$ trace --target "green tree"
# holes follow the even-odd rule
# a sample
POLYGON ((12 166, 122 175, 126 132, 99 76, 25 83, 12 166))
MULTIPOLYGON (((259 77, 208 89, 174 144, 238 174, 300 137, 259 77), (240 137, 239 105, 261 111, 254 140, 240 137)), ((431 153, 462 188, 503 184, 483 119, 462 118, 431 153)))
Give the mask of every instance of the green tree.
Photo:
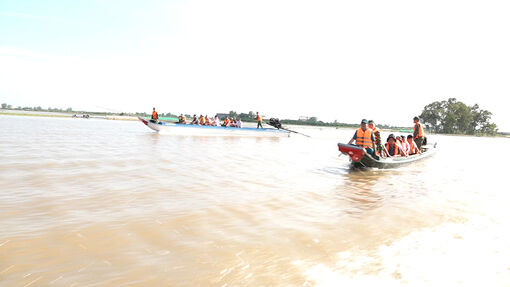
POLYGON ((442 132, 443 124, 443 119, 445 112, 444 102, 438 102, 436 101, 424 107, 424 109, 420 117, 422 119, 423 123, 430 126, 434 132, 438 133, 442 132))
POLYGON ((2 109, 6 109, 7 108, 7 104, 6 103, 2 103, 1 107, 2 105, 2 109))
POLYGON ((425 125, 428 126, 437 133, 464 134, 476 134, 495 135, 497 132, 497 126, 493 123, 489 122, 492 114, 488 111, 480 109, 478 105, 468 106, 454 98, 451 98, 446 101, 434 102, 424 107, 420 117, 425 125))

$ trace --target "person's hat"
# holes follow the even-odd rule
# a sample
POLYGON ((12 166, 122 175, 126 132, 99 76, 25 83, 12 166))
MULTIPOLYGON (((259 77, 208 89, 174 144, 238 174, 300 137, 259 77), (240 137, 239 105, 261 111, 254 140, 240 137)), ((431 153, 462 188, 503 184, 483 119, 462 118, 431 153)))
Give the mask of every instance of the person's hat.
POLYGON ((419 121, 420 120, 418 116, 416 116, 412 119, 414 120, 418 120, 419 121))
POLYGON ((362 119, 361 124, 367 124, 368 123, 366 119, 362 119))
POLYGON ((374 124, 374 121, 372 120, 370 120, 369 119, 368 124, 374 124))
POLYGON ((395 140, 396 140, 394 134, 390 134, 387 139, 387 141, 391 138, 395 140))

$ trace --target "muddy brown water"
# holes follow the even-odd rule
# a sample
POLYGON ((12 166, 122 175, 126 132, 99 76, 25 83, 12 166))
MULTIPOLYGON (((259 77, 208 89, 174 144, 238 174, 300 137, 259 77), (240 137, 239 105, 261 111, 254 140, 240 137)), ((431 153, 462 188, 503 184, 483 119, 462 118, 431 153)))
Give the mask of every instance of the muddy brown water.
POLYGON ((313 137, 268 138, 188 137, 156 134, 139 122, 55 118, 0 116, 0 286, 365 286, 369 285, 408 286, 508 286, 510 282, 510 223, 508 175, 508 139, 430 135, 430 141, 438 143, 438 154, 420 162, 393 170, 350 170, 347 156, 338 156, 337 141, 347 142, 355 131, 351 129, 293 127, 313 137))

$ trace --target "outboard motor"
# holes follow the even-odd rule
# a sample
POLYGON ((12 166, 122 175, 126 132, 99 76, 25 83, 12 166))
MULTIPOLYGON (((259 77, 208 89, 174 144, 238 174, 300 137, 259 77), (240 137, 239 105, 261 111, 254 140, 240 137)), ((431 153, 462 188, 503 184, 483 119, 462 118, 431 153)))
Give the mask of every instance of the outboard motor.
POLYGON ((281 129, 282 127, 282 126, 278 118, 270 118, 269 121, 269 125, 270 125, 278 129, 281 129))

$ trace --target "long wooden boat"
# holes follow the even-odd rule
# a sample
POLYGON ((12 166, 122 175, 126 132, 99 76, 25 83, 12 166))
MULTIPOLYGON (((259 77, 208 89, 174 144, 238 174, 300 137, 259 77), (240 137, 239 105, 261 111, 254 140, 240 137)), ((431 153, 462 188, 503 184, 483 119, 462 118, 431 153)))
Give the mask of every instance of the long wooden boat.
POLYGON ((268 128, 259 128, 261 129, 245 127, 241 128, 234 127, 212 126, 207 126, 161 122, 156 123, 138 116, 138 119, 151 129, 158 132, 167 134, 178 135, 207 136, 224 136, 257 137, 290 137, 290 132, 282 129, 268 128))
POLYGON ((359 147, 355 145, 351 145, 340 143, 338 143, 338 147, 339 151, 346 155, 350 156, 351 165, 356 168, 370 167, 384 169, 389 168, 393 168, 408 164, 425 158, 429 157, 435 153, 436 149, 436 143, 432 146, 422 146, 423 152, 420 154, 411 155, 406 157, 387 157, 385 158, 381 157, 375 158, 367 153, 364 148, 359 147))

